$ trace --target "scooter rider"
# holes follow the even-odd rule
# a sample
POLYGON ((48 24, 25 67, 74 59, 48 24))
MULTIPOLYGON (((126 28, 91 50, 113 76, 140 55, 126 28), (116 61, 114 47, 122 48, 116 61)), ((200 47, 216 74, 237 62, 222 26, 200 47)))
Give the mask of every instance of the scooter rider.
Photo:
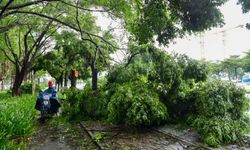
MULTIPOLYGON (((60 106, 61 108, 60 102, 59 104, 58 99, 57 92, 53 85, 53 81, 51 80, 49 80, 48 83, 48 88, 42 93, 46 93, 51 94, 50 101, 51 106, 50 107, 50 112, 53 113, 57 113, 59 108, 60 106)), ((39 94, 39 96, 36 102, 35 109, 39 110, 40 111, 41 111, 42 103, 42 94, 39 94)))

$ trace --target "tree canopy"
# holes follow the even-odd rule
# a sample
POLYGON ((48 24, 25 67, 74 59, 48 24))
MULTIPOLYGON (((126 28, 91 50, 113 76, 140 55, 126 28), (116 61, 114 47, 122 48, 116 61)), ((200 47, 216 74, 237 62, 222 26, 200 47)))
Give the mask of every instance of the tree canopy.
MULTIPOLYGON (((109 55, 119 48, 112 38, 110 38, 111 33, 106 33, 96 26, 95 18, 92 12, 107 13, 112 18, 119 18, 123 26, 130 35, 129 40, 137 45, 152 43, 156 41, 163 45, 168 45, 174 38, 206 30, 215 27, 223 25, 223 16, 218 7, 224 4, 227 0, 194 0, 190 1, 182 0, 171 0, 167 1, 163 0, 96 0, 77 1, 59 0, 37 0, 33 1, 23 0, 18 1, 10 0, 5 0, 0 2, 0 31, 2 39, 1 49, 9 60, 15 65, 16 70, 15 85, 13 91, 16 96, 23 79, 30 70, 35 60, 45 52, 53 48, 53 42, 57 41, 57 48, 59 44, 60 33, 65 31, 75 33, 75 39, 79 39, 78 43, 82 43, 81 53, 85 59, 85 62, 92 61, 92 71, 103 70, 103 63, 100 65, 100 61, 107 64, 110 58, 109 55), (90 60, 89 56, 95 59, 90 60)), ((69 47, 75 47, 75 44, 71 44, 74 36, 63 40, 64 45, 60 45, 66 50, 69 47)), ((131 52, 131 59, 135 55, 131 52)))

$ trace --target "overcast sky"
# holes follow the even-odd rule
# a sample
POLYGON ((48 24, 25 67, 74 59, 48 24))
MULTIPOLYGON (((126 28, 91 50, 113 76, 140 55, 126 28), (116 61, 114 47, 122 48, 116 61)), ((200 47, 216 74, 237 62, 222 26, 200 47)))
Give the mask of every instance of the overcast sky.
MULTIPOLYGON (((250 31, 245 28, 240 28, 242 27, 234 28, 240 25, 245 25, 248 21, 250 24, 250 14, 242 14, 241 6, 236 4, 238 0, 229 0, 226 4, 221 7, 221 11, 224 15, 224 19, 226 24, 221 28, 215 28, 209 31, 204 32, 203 37, 197 36, 188 36, 183 39, 176 39, 174 44, 170 44, 169 47, 164 47, 165 51, 171 52, 173 51, 178 53, 182 53, 186 54, 191 57, 197 59, 205 58, 207 60, 222 60, 232 55, 239 55, 243 56, 245 51, 250 50, 250 31), (204 48, 200 45, 201 41, 204 41, 204 48), (226 31, 224 38, 221 31, 226 31), (200 40, 203 39, 205 40, 200 40)), ((113 21, 111 21, 104 16, 100 14, 96 13, 93 15, 97 16, 97 23, 102 29, 106 29, 110 26, 117 26, 120 24, 113 21)), ((122 30, 116 30, 115 33, 121 35, 122 30)), ((123 41, 126 38, 122 38, 123 41)))
POLYGON ((229 0, 226 4, 221 7, 221 10, 224 15, 225 25, 223 28, 216 28, 211 30, 204 33, 204 44, 203 55, 201 46, 202 47, 200 43, 202 38, 199 36, 189 36, 184 39, 179 39, 175 40, 177 44, 171 44, 168 48, 164 48, 168 51, 172 51, 180 53, 184 53, 194 58, 199 59, 203 57, 208 60, 221 60, 230 56, 231 55, 244 55, 244 51, 250 50, 250 31, 245 28, 234 28, 240 25, 245 25, 248 21, 250 24, 250 14, 242 14, 241 7, 240 5, 236 5, 237 0, 229 0), (222 30, 225 30, 225 38, 223 38, 222 30), (223 44, 223 39, 224 41, 225 44, 223 44))

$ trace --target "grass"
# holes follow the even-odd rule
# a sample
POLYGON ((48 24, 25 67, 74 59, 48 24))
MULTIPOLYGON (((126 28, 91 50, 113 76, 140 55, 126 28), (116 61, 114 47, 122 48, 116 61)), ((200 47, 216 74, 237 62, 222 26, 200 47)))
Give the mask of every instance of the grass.
POLYGON ((36 111, 34 108, 35 102, 35 98, 29 95, 24 95, 20 97, 13 97, 6 93, 1 92, 0 95, 0 150, 4 150, 19 149, 23 149, 27 146, 28 140, 28 139, 33 132, 35 127, 35 119, 36 111))

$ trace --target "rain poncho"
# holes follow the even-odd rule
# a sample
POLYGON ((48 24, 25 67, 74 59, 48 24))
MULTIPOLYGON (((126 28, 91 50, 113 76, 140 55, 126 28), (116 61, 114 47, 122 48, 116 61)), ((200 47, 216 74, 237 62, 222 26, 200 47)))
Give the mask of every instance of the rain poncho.
POLYGON ((42 107, 43 95, 50 95, 50 105, 51 103, 50 110, 52 112, 56 112, 61 105, 60 104, 57 100, 58 98, 56 89, 52 88, 49 88, 47 89, 43 92, 40 93, 38 98, 36 102, 35 109, 39 110, 40 111, 42 107))

